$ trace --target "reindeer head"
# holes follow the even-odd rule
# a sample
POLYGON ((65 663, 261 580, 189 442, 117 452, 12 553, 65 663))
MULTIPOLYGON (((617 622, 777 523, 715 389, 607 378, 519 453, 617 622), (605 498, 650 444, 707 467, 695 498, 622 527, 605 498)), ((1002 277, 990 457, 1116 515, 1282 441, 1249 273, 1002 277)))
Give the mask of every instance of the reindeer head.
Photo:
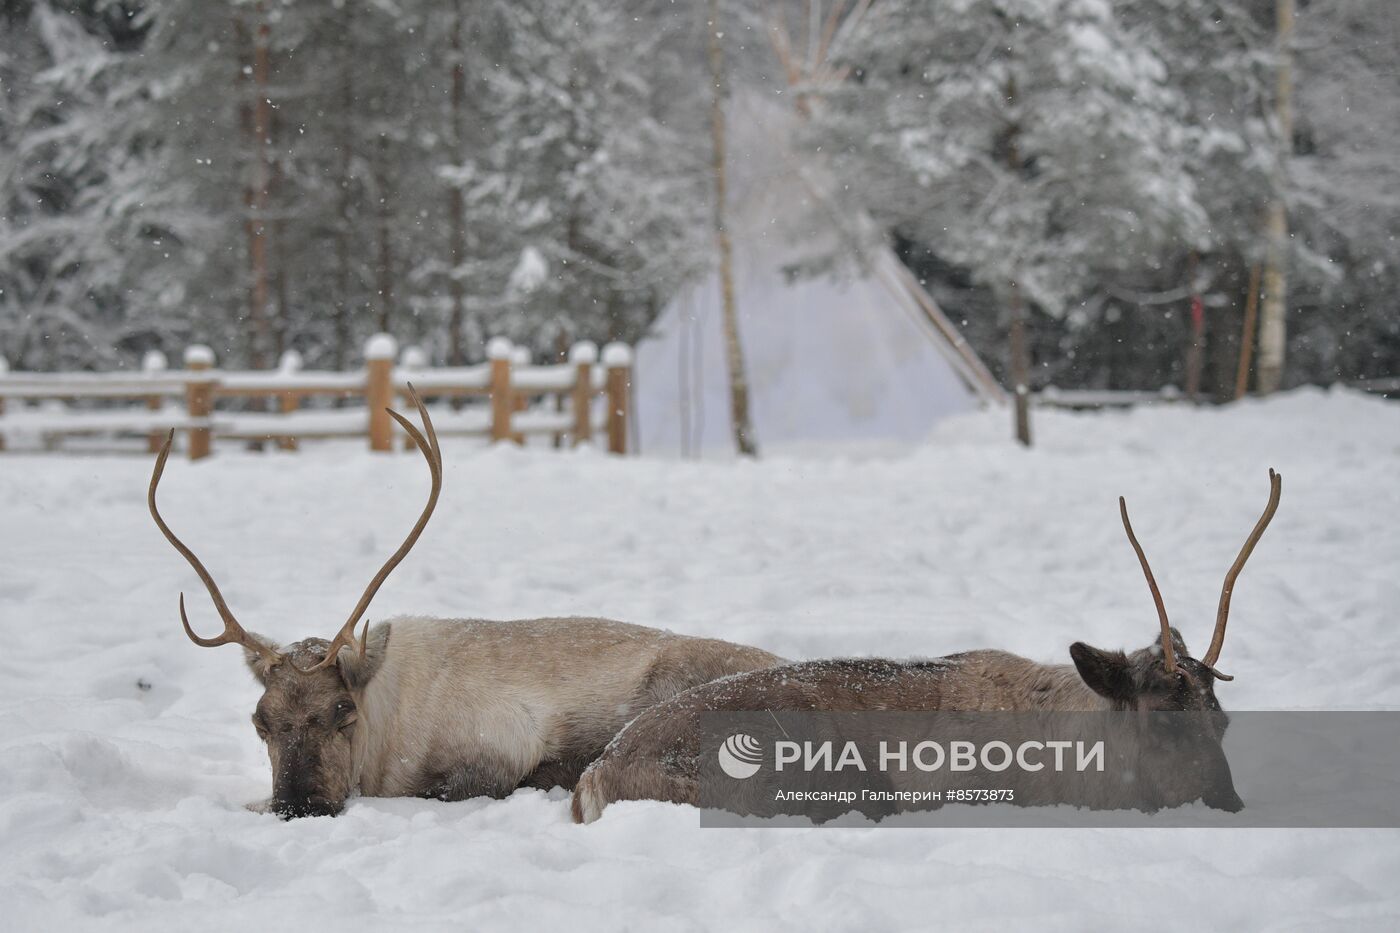
POLYGON ((374 576, 349 618, 331 641, 312 637, 281 648, 263 636, 245 630, 233 616, 211 575, 188 547, 170 529, 157 510, 155 494, 173 443, 173 430, 157 458, 148 492, 148 506, 157 526, 203 581, 226 628, 222 634, 212 638, 199 637, 191 628, 181 593, 179 603, 181 620, 188 637, 199 646, 242 645, 248 666, 265 689, 251 720, 267 747, 273 774, 272 809, 285 818, 339 814, 353 788, 352 743, 358 720, 357 700, 382 661, 384 640, 369 637, 367 621, 357 640, 354 630, 382 583, 413 547, 433 512, 441 490, 442 473, 440 449, 431 419, 411 385, 408 389, 425 425, 423 434, 396 411, 389 411, 414 441, 428 462, 432 483, 428 502, 405 541, 374 576))
POLYGON ((1144 767, 1143 771, 1167 782, 1161 790, 1172 804, 1201 798, 1200 786, 1190 778, 1182 782, 1183 761, 1195 762, 1197 778, 1206 777, 1206 804, 1235 811, 1243 806, 1230 783, 1229 770, 1220 745, 1229 722, 1214 693, 1215 682, 1234 679, 1215 668, 1223 644, 1233 588, 1240 573, 1279 505, 1282 477, 1270 469, 1271 492, 1268 504, 1226 575, 1220 598, 1212 641, 1203 659, 1193 659, 1177 630, 1170 626, 1162 597, 1143 550, 1131 528, 1125 502, 1120 496, 1120 511, 1125 530, 1141 564, 1159 616, 1160 640, 1136 652, 1107 651, 1076 641, 1069 652, 1084 683, 1109 701, 1116 710, 1135 710, 1146 715, 1143 721, 1156 730, 1156 753, 1167 767, 1144 767), (1156 716, 1155 714, 1202 713, 1198 716, 1156 716))

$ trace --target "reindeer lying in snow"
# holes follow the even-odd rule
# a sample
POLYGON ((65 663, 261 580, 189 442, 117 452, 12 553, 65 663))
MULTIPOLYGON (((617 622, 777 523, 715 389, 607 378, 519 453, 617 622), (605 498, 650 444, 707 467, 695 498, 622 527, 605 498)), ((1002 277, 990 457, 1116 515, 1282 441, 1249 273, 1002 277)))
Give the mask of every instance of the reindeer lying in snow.
POLYGON ((222 635, 203 639, 191 630, 181 593, 180 614, 188 638, 205 648, 238 643, 264 692, 251 719, 269 751, 274 794, 265 806, 286 818, 338 814, 353 791, 369 796, 420 796, 451 800, 481 795, 503 797, 520 786, 570 786, 624 724, 646 708, 685 689, 722 676, 783 663, 765 651, 716 640, 693 638, 603 619, 553 618, 508 622, 402 617, 363 628, 357 641, 354 630, 381 584, 412 548, 433 512, 442 486, 441 454, 431 418, 414 392, 427 438, 397 412, 390 411, 425 456, 433 479, 428 503, 405 541, 377 573, 333 641, 310 637, 282 648, 240 627, 208 571, 159 515, 154 497, 173 442, 173 430, 156 460, 147 501, 156 524, 202 579, 226 627, 222 635))
POLYGON ((1282 478, 1270 470, 1271 494, 1266 508, 1226 576, 1211 645, 1202 660, 1192 659, 1178 633, 1169 625, 1161 594, 1128 520, 1125 501, 1119 500, 1125 530, 1142 566, 1159 615, 1160 642, 1130 654, 1099 649, 1078 641, 1069 647, 1072 665, 1043 665, 1002 651, 973 651, 930 661, 899 662, 876 659, 814 661, 773 667, 734 675, 691 689, 653 707, 633 720, 579 779, 571 804, 575 822, 593 822, 611 801, 654 800, 696 804, 702 755, 716 754, 716 748, 702 748, 701 712, 785 711, 860 711, 864 710, 1048 712, 1095 711, 1189 711, 1205 713, 1207 736, 1191 750, 1192 774, 1144 766, 1141 780, 1153 786, 1136 788, 1137 798, 1170 807, 1200 799, 1216 809, 1237 810, 1244 806, 1233 787, 1221 744, 1228 721, 1214 693, 1214 681, 1233 679, 1214 668, 1222 648, 1231 597, 1236 579, 1278 507, 1282 478))

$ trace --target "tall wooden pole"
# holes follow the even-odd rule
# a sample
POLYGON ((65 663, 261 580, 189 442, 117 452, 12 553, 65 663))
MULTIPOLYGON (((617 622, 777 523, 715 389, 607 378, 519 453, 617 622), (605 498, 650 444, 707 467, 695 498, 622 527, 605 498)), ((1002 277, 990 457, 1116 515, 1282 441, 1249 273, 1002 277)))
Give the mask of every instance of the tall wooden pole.
MULTIPOLYGON (((460 185, 449 181, 448 201, 449 221, 449 272, 448 287, 450 299, 449 344, 448 363, 453 366, 463 366, 466 362, 465 347, 463 341, 464 309, 464 287, 458 270, 465 257, 465 233, 464 200, 460 185)), ((464 156, 464 135, 465 79, 462 32, 464 15, 461 0, 457 0, 454 9, 451 37, 452 64, 450 102, 453 151, 450 155, 450 162, 460 162, 464 156)))
POLYGON ((1284 193, 1286 182, 1286 164, 1292 148, 1293 123, 1292 104, 1293 89, 1291 48, 1294 25, 1295 0, 1275 0, 1277 57, 1275 115, 1277 134, 1277 151, 1273 198, 1266 211, 1266 255, 1263 273, 1263 289, 1260 313, 1259 349, 1257 384, 1259 392, 1266 395, 1278 389, 1281 383, 1286 351, 1286 317, 1288 225, 1284 193))
MULTIPOLYGON (((1029 405, 1030 381, 1030 359, 1026 336, 1024 299, 1019 282, 1013 280, 1009 285, 1009 296, 1011 316, 1009 337, 1010 347, 1010 365, 1013 388, 1014 420, 1016 440, 1028 448, 1032 442, 1029 405)), ((1006 162, 1015 182, 1019 182, 1024 163, 1019 148, 1019 123, 1013 123, 1007 138, 1006 162)), ((1018 97, 1016 81, 1013 75, 1007 80, 1006 97, 1008 106, 1014 115, 1018 97)))
POLYGON ((253 369, 267 368, 270 363, 268 355, 272 342, 268 315, 270 291, 268 227, 269 194, 272 178, 271 153, 271 132, 272 114, 269 96, 270 70, 270 28, 264 2, 256 3, 257 24, 254 31, 252 72, 254 99, 252 109, 253 177, 246 197, 249 214, 246 223, 250 275, 249 320, 251 327, 249 360, 253 369))
POLYGON ((1010 301, 1011 315, 1010 332, 1011 372, 1013 387, 1016 438, 1023 445, 1029 447, 1032 442, 1029 409, 1029 398, 1030 364, 1026 336, 1024 303, 1019 283, 1012 282, 1010 286, 1010 301))
POLYGON ((332 300, 335 341, 334 359, 336 370, 344 370, 348 365, 353 324, 351 232, 353 221, 352 177, 354 169, 352 121, 356 120, 354 80, 355 70, 359 63, 354 42, 353 6, 347 3, 341 8, 340 27, 343 37, 340 52, 340 77, 341 89, 339 119, 337 123, 339 149, 338 216, 335 238, 337 262, 337 293, 332 300))
POLYGON ((1189 307, 1190 339, 1187 350, 1185 368, 1186 395, 1191 402, 1196 402, 1199 394, 1203 364, 1204 336, 1204 303, 1197 287, 1198 253, 1192 249, 1188 261, 1187 279, 1190 303, 1189 307))
POLYGON ((1234 395, 1235 400, 1243 398, 1248 389, 1248 379, 1253 356, 1261 272, 1259 264, 1255 263, 1250 269, 1244 308, 1244 317, 1234 395))
POLYGON ((719 280, 722 304, 722 325, 730 385, 731 419, 736 449, 742 456, 757 456, 758 449, 750 418, 748 385, 742 346, 738 325, 732 263, 732 246, 726 222, 727 185, 724 106, 724 68, 719 0, 709 0, 708 55, 712 86, 711 123, 713 153, 712 164, 714 179, 714 222, 719 258, 719 280))
POLYGON ((381 133, 378 142, 378 157, 375 161, 376 187, 379 200, 378 211, 378 261, 377 266, 378 324, 380 331, 389 332, 394 318, 394 259, 392 239, 393 211, 392 203, 393 193, 391 178, 389 140, 387 133, 381 133))

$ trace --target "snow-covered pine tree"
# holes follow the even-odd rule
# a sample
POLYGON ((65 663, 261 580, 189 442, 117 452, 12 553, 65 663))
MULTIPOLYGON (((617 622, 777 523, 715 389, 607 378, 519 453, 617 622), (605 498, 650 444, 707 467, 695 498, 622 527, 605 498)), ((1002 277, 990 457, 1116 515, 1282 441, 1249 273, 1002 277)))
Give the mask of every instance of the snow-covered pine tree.
POLYGON ((1400 47, 1400 6, 1386 0, 1336 0, 1300 9, 1297 27, 1296 119, 1289 179, 1295 190, 1290 205, 1295 254, 1289 304, 1289 340, 1285 386, 1304 382, 1391 376, 1400 371, 1400 298, 1395 287, 1400 268, 1400 160, 1394 158, 1400 121, 1400 69, 1396 69, 1395 50, 1400 47))
POLYGON ((155 185, 150 167, 162 141, 150 113, 149 88, 135 66, 146 28, 137 4, 106 2, 61 3, 37 0, 0 9, 0 353, 22 368, 108 368, 128 364, 146 350, 177 340, 183 331, 180 294, 164 274, 187 229, 176 192, 155 185))
POLYGON ((529 343, 545 353, 575 338, 636 340, 680 282, 695 271, 704 240, 704 191, 692 143, 666 123, 651 90, 656 74, 643 66, 668 59, 653 53, 667 31, 638 29, 637 18, 646 12, 599 0, 529 0, 496 4, 473 32, 467 60, 474 65, 469 76, 480 122, 463 157, 444 167, 441 173, 464 192, 471 227, 472 311, 489 331, 529 343))
POLYGON ((995 289, 1018 283, 1029 301, 1048 313, 1059 313, 1106 268, 1127 267, 1163 244, 1200 238, 1207 223, 1182 151, 1188 138, 1182 99, 1166 82, 1165 64, 1100 0, 954 0, 933 10, 905 0, 890 0, 873 9, 843 54, 861 76, 832 95, 816 122, 852 181, 878 215, 918 236, 995 289))

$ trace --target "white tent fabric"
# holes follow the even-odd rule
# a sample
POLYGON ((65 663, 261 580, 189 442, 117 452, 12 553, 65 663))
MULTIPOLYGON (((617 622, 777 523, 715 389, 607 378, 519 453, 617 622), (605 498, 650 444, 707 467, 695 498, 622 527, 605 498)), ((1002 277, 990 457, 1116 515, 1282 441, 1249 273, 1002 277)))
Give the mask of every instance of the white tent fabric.
MULTIPOLYGON (((736 299, 756 437, 761 448, 857 441, 915 441, 926 435, 936 419, 971 408, 1000 392, 977 361, 861 213, 841 210, 832 194, 834 182, 809 155, 796 151, 791 140, 797 121, 784 97, 772 102, 752 95, 737 98, 728 106, 730 191, 728 222, 733 243, 736 299), (835 271, 791 276, 791 268, 819 257, 836 258, 835 271)), ((727 367, 723 349, 718 274, 712 273, 673 299, 637 351, 636 409, 641 452, 648 455, 695 455, 732 451, 727 367)))

